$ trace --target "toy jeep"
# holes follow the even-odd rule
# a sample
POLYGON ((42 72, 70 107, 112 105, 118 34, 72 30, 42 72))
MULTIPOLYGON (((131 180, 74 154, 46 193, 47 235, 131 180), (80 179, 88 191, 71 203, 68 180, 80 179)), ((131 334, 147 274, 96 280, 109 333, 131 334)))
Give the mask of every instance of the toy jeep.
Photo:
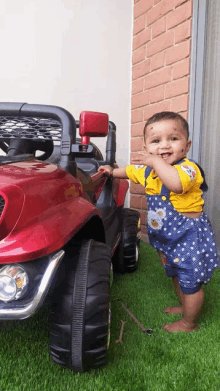
POLYGON ((123 208, 128 185, 128 181, 108 178, 98 171, 100 165, 115 165, 116 129, 114 123, 108 121, 108 114, 89 112, 82 112, 79 121, 75 121, 72 115, 60 107, 14 103, 0 103, 0 147, 5 155, 0 157, 0 319, 24 319, 33 315, 44 304, 51 304, 50 353, 53 361, 80 372, 106 364, 108 359, 107 353, 110 328, 110 279, 112 267, 119 272, 133 271, 137 268, 140 227, 139 212, 123 208), (105 160, 97 147, 90 141, 90 137, 107 137, 105 160), (79 128, 80 139, 76 139, 76 128, 79 128))

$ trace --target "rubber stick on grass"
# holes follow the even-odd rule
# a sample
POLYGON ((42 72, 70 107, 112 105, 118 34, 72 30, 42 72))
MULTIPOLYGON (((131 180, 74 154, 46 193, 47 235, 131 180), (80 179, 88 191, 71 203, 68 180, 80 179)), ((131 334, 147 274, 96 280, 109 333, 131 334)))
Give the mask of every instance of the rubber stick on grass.
POLYGON ((116 342, 122 342, 122 338, 124 327, 124 325, 125 321, 121 320, 121 328, 120 332, 119 339, 114 342, 118 343, 116 342))
POLYGON ((121 302, 122 307, 126 310, 131 317, 139 326, 147 335, 151 335, 153 332, 153 330, 151 329, 146 329, 140 322, 131 312, 125 305, 121 302))

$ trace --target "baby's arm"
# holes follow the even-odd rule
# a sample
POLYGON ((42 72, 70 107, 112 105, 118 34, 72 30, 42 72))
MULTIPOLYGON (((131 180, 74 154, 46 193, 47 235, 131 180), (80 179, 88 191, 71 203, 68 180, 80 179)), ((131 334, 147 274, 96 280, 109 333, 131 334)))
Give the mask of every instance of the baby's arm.
POLYGON ((180 194, 183 191, 181 181, 178 172, 175 167, 165 162, 162 157, 157 155, 148 154, 144 152, 139 152, 132 160, 133 165, 134 164, 139 164, 147 166, 153 168, 156 173, 168 190, 172 191, 172 192, 180 194))
POLYGON ((111 176, 117 178, 124 179, 128 179, 128 177, 126 173, 126 167, 115 168, 105 165, 107 166, 100 166, 98 170, 99 171, 103 170, 102 171, 108 176, 111 176))
POLYGON ((183 190, 180 178, 178 172, 175 167, 166 163, 161 157, 157 156, 154 157, 159 158, 154 160, 153 168, 163 183, 167 188, 169 190, 175 193, 180 194, 181 194, 183 190))

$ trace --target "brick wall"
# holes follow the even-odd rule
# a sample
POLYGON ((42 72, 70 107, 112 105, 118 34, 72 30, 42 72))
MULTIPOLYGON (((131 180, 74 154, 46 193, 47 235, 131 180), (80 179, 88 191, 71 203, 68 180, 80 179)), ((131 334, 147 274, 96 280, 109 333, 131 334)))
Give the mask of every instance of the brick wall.
MULTIPOLYGON (((147 119, 155 113, 161 111, 174 111, 179 113, 187 119, 188 109, 190 58, 191 23, 192 15, 192 0, 134 0, 133 52, 131 113, 131 155, 142 149, 142 135, 144 125, 147 119)), ((144 192, 144 188, 140 185, 135 185, 131 182, 130 194, 131 207, 139 210, 141 214, 142 232, 143 241, 147 239, 146 230, 146 223, 147 207, 144 192)))

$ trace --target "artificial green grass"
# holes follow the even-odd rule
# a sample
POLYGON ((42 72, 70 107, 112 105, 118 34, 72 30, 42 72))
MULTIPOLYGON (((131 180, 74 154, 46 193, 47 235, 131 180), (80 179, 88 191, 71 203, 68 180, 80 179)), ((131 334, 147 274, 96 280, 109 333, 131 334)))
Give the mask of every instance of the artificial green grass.
POLYGON ((53 363, 49 356, 48 340, 49 334, 49 313, 47 309, 43 309, 32 318, 22 321, 8 322, 0 322, 0 350, 1 354, 0 367, 0 391, 7 391, 68 391, 72 390, 85 391, 107 390, 126 391, 137 390, 168 391, 172 390, 187 391, 220 390, 220 309, 219 305, 220 279, 220 270, 216 270, 209 285, 204 287, 205 299, 203 309, 198 321, 200 329, 191 333, 168 333, 162 329, 163 324, 173 322, 182 316, 162 313, 165 306, 177 305, 177 299, 173 290, 172 279, 167 278, 155 251, 148 245, 141 242, 141 251, 139 268, 134 274, 114 275, 111 304, 112 312, 111 341, 109 351, 109 363, 104 367, 85 373, 78 374, 53 363), (123 302, 145 327, 153 329, 153 335, 149 336, 144 333, 119 303, 123 302), (121 320, 125 321, 122 343, 114 342, 119 338, 121 320))

